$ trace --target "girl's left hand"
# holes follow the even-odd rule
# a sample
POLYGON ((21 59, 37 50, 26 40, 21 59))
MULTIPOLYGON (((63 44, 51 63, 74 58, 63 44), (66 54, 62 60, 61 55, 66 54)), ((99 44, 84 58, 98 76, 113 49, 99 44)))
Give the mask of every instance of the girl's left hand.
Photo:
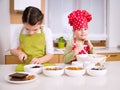
POLYGON ((40 59, 38 58, 33 58, 30 63, 31 64, 41 64, 40 59))
POLYGON ((84 40, 85 42, 90 48, 91 50, 93 47, 93 46, 90 40, 86 39, 84 40))

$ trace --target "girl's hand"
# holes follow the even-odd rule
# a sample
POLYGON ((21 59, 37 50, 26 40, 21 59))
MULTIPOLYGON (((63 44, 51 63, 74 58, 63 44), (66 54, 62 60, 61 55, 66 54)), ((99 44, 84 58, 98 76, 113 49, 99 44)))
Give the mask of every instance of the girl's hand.
POLYGON ((33 58, 30 63, 31 64, 41 64, 40 59, 41 58, 33 58))
POLYGON ((74 54, 77 55, 83 48, 83 43, 81 42, 76 42, 76 49, 74 50, 74 54))
POLYGON ((90 48, 91 50, 93 47, 93 46, 90 40, 86 39, 85 38, 85 42, 90 48))
POLYGON ((20 51, 18 55, 19 61, 20 59, 23 63, 24 61, 25 60, 27 59, 27 55, 23 52, 20 51))

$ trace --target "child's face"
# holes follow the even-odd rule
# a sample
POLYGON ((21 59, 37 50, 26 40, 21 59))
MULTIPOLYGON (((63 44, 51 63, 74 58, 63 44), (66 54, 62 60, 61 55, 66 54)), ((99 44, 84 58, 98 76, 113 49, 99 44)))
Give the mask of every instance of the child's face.
POLYGON ((35 34, 40 28, 40 25, 39 24, 33 25, 33 26, 27 23, 24 23, 24 26, 28 34, 31 35, 35 34))
POLYGON ((88 29, 84 28, 77 30, 74 31, 74 33, 77 39, 82 39, 83 40, 87 38, 88 33, 88 29))

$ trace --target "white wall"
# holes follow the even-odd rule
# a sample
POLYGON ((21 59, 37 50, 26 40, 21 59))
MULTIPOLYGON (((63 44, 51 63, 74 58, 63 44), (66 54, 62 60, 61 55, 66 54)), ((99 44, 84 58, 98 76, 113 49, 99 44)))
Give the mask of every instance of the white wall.
POLYGON ((5 54, 5 50, 6 52, 9 48, 10 40, 10 36, 9 38, 10 34, 10 20, 9 5, 9 0, 0 0, 0 13, 1 11, 0 16, 0 64, 4 64, 5 56, 4 57, 5 54))
POLYGON ((108 47, 118 47, 116 46, 120 45, 120 0, 108 0, 108 8, 107 6, 108 10, 108 35, 109 33, 108 42, 108 47))

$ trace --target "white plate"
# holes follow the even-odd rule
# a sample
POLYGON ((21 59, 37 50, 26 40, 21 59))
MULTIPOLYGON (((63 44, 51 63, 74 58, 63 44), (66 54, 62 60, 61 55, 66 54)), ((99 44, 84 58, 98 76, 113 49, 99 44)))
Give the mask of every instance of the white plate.
POLYGON ((43 68, 43 73, 47 76, 53 77, 60 76, 64 73, 64 69, 62 67, 58 66, 47 66, 43 68), (45 70, 48 68, 52 68, 50 69, 57 68, 62 68, 59 70, 45 70))
MULTIPOLYGON (((5 76, 5 79, 7 82, 9 82, 9 83, 14 83, 15 84, 29 83, 35 81, 37 77, 35 74, 32 74, 27 72, 20 72, 20 73, 27 73, 28 75, 34 75, 35 77, 34 79, 31 79, 31 80, 25 80, 25 81, 12 81, 12 80, 11 81, 9 76, 10 74, 5 76)), ((11 73, 11 74, 13 74, 11 73)))

